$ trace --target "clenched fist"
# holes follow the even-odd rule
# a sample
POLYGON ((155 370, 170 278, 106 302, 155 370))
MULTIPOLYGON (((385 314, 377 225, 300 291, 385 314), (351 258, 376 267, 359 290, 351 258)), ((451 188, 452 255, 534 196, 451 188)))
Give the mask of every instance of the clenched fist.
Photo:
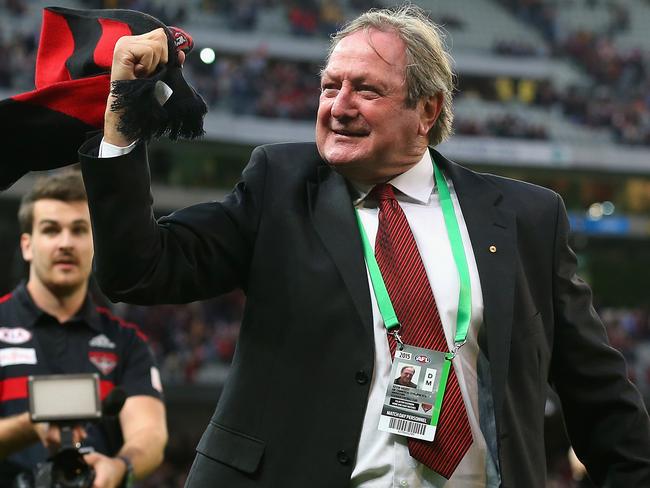
MULTIPOLYGON (((159 65, 168 63, 168 42, 166 34, 162 27, 141 35, 121 37, 116 43, 114 51, 111 72, 111 82, 147 77, 154 73, 159 65)), ((114 98, 111 93, 108 98, 105 114, 104 140, 109 143, 123 147, 133 143, 117 130, 120 114, 111 110, 114 98)), ((182 66, 186 54, 182 51, 178 51, 178 60, 182 66)))

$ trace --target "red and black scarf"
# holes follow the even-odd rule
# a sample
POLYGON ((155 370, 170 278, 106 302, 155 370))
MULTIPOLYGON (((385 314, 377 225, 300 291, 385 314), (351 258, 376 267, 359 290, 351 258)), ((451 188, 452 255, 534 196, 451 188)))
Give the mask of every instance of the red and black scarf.
MULTIPOLYGON (((103 127, 105 107, 110 88, 110 71, 115 43, 121 36, 142 34, 163 26, 167 34, 169 52, 174 53, 180 49, 189 52, 193 46, 192 38, 180 29, 166 26, 156 18, 144 13, 127 10, 78 10, 55 7, 45 8, 36 64, 35 90, 0 101, 0 190, 5 189, 29 171, 52 169, 77 162, 77 150, 88 134, 103 127)), ((149 78, 118 82, 113 89, 118 98, 115 108, 124 109, 120 131, 133 138, 147 139, 166 135, 171 138, 194 138, 203 134, 203 118, 207 111, 204 101, 185 80, 176 56, 170 54, 168 63, 149 78), (165 82, 173 91, 172 96, 161 106, 154 93, 157 82, 165 82)))

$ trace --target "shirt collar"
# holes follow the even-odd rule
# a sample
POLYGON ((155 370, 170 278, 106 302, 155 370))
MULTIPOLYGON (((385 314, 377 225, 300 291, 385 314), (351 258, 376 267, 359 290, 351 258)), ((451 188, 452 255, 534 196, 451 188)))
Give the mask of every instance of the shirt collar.
MULTIPOLYGON (((26 287, 26 282, 24 281, 19 284, 14 293, 19 305, 19 318, 23 326, 32 328, 44 317, 50 317, 56 320, 48 314, 36 306, 26 287)), ((87 294, 82 306, 77 313, 65 323, 77 322, 86 324, 89 327, 99 332, 102 332, 98 318, 97 320, 98 313, 89 294, 87 294)))
POLYGON ((26 288, 26 282, 22 281, 17 287, 13 293, 18 303, 18 317, 22 326, 32 328, 37 321, 45 313, 35 305, 29 293, 26 288))
MULTIPOLYGON (((431 156, 429 150, 427 149, 418 163, 405 172, 387 182, 392 185, 410 200, 423 204, 427 204, 435 187, 434 175, 431 156)), ((357 193, 357 197, 353 200, 355 205, 364 200, 372 189, 374 185, 369 185, 356 182, 351 182, 357 193)))
POLYGON ((407 171, 390 180, 389 183, 409 198, 423 204, 427 204, 435 186, 433 168, 430 153, 427 149, 418 163, 407 171))

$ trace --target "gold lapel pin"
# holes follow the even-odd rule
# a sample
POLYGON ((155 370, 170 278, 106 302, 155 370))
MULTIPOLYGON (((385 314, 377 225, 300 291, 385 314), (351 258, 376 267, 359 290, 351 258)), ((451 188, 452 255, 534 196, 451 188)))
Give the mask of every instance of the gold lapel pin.
POLYGON ((492 253, 496 253, 497 249, 496 246, 492 245, 489 247, 489 251, 492 253))

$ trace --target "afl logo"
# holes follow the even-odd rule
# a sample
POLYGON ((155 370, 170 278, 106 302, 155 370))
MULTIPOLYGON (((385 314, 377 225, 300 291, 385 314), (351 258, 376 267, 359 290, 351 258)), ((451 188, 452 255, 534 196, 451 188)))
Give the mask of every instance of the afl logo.
POLYGON ((0 341, 11 344, 22 344, 28 342, 32 338, 32 334, 24 328, 14 328, 0 327, 0 341))
POLYGON ((423 355, 419 355, 415 357, 415 359, 416 361, 422 363, 429 363, 430 361, 430 360, 427 356, 423 355))

